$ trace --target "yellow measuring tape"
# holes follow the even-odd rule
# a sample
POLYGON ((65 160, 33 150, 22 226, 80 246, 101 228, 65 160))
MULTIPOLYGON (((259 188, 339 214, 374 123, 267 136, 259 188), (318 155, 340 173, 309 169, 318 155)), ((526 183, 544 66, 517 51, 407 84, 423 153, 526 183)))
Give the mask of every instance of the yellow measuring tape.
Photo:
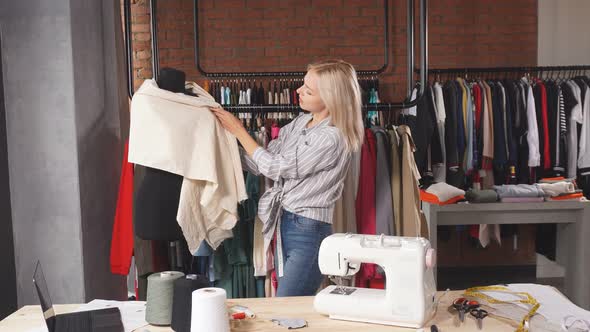
POLYGON ((465 296, 478 298, 486 301, 491 304, 524 304, 529 305, 532 307, 523 318, 515 332, 526 332, 530 331, 526 327, 526 323, 535 315, 541 304, 529 294, 525 292, 515 292, 504 286, 484 286, 482 287, 478 287, 468 288, 464 293, 465 296), (510 294, 521 298, 520 299, 508 301, 500 300, 494 298, 484 293, 486 291, 490 291, 510 294))

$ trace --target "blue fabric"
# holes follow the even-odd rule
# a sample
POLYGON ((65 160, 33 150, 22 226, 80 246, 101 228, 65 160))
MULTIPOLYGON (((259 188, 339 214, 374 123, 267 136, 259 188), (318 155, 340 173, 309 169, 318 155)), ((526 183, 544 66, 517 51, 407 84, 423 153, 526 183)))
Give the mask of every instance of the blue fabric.
POLYGON ((264 298, 265 296, 265 277, 256 277, 256 297, 259 298, 264 298))
POLYGON ((196 267, 196 273, 202 275, 207 275, 209 263, 208 257, 197 257, 196 262, 197 260, 196 267))
POLYGON ((202 241, 197 250, 194 254, 193 252, 193 256, 202 257, 209 256, 213 254, 213 250, 210 246, 206 241, 202 241))
POLYGON ((278 283, 277 296, 310 296, 315 294, 321 284, 323 277, 319 269, 318 262, 318 254, 321 242, 326 237, 332 234, 332 225, 327 223, 300 216, 290 212, 283 210, 281 221, 281 235, 284 269, 284 276, 279 278, 278 283))

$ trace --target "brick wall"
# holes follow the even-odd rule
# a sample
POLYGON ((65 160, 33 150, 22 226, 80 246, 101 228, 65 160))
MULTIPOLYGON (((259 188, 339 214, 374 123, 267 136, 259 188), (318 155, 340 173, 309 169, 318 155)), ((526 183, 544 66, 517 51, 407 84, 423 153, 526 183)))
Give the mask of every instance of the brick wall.
MULTIPOLYGON (((338 57, 351 62, 358 70, 379 68, 383 63, 383 48, 384 25, 382 0, 201 0, 199 22, 201 68, 209 72, 256 71, 304 71, 307 63, 323 57, 338 57)), ((491 1, 451 0, 431 0, 429 4, 429 63, 432 68, 458 67, 535 65, 537 60, 537 0, 503 0, 491 1)), ((194 62, 194 39, 193 0, 158 0, 158 37, 161 67, 169 66, 185 70, 189 80, 202 81, 194 62)), ((380 76, 381 86, 380 94, 383 101, 398 101, 405 93, 406 35, 406 0, 389 0, 390 16, 390 60, 388 69, 380 76)), ((135 86, 139 86, 144 79, 152 77, 149 23, 149 4, 147 0, 132 0, 133 50, 135 86)))

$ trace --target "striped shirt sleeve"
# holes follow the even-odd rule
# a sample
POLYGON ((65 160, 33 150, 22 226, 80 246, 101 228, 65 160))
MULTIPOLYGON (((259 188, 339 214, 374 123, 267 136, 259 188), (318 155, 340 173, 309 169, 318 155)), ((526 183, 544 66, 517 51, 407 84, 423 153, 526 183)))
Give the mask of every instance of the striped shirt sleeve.
MULTIPOLYGON (((248 154, 243 147, 239 147, 242 166, 244 170, 249 172, 256 176, 261 174, 259 170, 256 162, 248 154)), ((290 130, 293 122, 292 122, 282 128, 279 133, 279 137, 269 142, 266 150, 271 153, 277 153, 281 148, 283 141, 285 133, 290 130)))
POLYGON ((241 162, 243 170, 251 173, 256 176, 260 175, 260 172, 257 165, 254 161, 248 154, 243 147, 239 147, 241 162))
POLYGON ((337 164, 339 157, 343 152, 341 139, 338 134, 332 131, 328 131, 316 137, 313 141, 303 140, 291 149, 276 154, 262 148, 256 149, 252 158, 257 165, 260 173, 276 182, 279 178, 292 179, 299 179, 314 173, 331 169, 337 164))

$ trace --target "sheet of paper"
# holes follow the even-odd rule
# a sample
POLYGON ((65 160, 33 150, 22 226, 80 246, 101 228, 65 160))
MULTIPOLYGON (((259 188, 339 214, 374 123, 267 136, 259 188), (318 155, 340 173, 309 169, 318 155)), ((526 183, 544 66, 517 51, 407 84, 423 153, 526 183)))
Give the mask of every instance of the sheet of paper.
MULTIPOLYGON (((560 325, 564 317, 570 315, 575 316, 576 318, 590 321, 590 312, 579 307, 574 304, 562 294, 552 287, 543 285, 533 284, 509 284, 508 288, 513 291, 518 292, 525 292, 529 294, 541 304, 537 312, 545 317, 549 322, 560 325)), ((513 295, 499 292, 487 291, 485 293, 497 299, 506 301, 520 299, 513 295)), ((526 307, 525 304, 520 306, 526 307)))
POLYGON ((48 332, 48 330, 46 326, 37 328, 29 329, 25 332, 48 332))
POLYGON ((564 295, 560 293, 552 287, 543 285, 533 284, 512 284, 508 287, 515 291, 526 292, 533 296, 541 305, 538 311, 550 321, 560 324, 563 317, 570 315, 572 315, 578 318, 590 321, 590 311, 585 310, 575 305, 564 295))
MULTIPOLYGON (((124 326, 125 332, 131 332, 148 324, 145 320, 145 316, 146 302, 142 301, 120 301, 102 300, 98 299, 92 301, 77 308, 76 312, 117 307, 121 311, 122 321, 124 326)), ((36 332, 42 332, 40 331, 33 331, 36 332)))

